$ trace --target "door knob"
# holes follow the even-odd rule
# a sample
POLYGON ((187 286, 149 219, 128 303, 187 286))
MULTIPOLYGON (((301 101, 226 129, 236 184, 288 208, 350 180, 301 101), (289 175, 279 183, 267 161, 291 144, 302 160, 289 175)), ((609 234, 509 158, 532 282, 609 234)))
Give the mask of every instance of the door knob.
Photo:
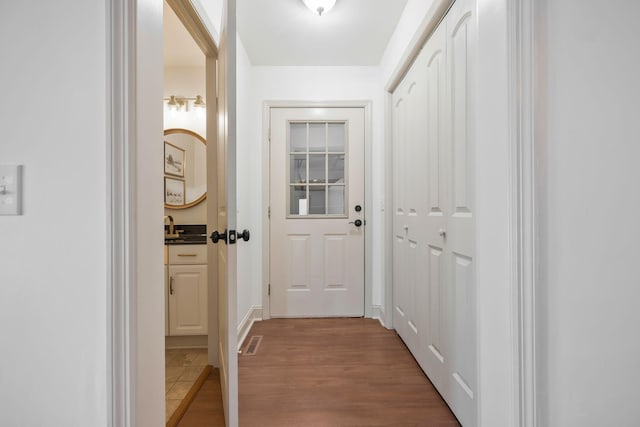
POLYGON ((225 231, 221 233, 217 232, 219 231, 214 231, 210 236, 211 239, 214 244, 218 243, 219 239, 225 242, 226 245, 227 241, 227 232, 225 228, 225 231))
POLYGON ((446 238, 446 230, 442 229, 440 229, 438 234, 444 238, 445 236, 446 238))
POLYGON ((246 242, 250 240, 250 233, 248 229, 244 229, 242 232, 237 234, 237 236, 238 240, 242 239, 243 240, 246 242))
POLYGON ((354 220, 356 221, 349 222, 349 224, 353 224, 357 227, 361 227, 363 224, 362 220, 358 219, 354 220))

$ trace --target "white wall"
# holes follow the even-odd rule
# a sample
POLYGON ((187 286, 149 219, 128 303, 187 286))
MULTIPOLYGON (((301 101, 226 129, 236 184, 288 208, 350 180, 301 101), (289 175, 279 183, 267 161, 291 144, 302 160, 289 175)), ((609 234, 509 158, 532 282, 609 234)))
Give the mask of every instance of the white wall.
POLYGON ((638 330, 640 323, 640 279, 638 275, 640 190, 639 143, 640 57, 638 53, 640 3, 632 0, 617 0, 608 2, 556 1, 546 0, 539 14, 539 59, 546 57, 540 64, 539 86, 538 183, 541 187, 540 208, 538 310, 539 426, 638 426, 640 421, 637 398, 640 379, 640 334, 638 330))
MULTIPOLYGON (((164 99, 172 95, 193 98, 197 95, 201 95, 207 103, 206 93, 205 71, 204 64, 205 58, 203 54, 202 59, 202 67, 164 67, 164 99)), ((188 111, 170 111, 164 102, 164 129, 179 128, 191 130, 206 139, 206 117, 205 112, 192 109, 188 111)), ((164 209, 164 214, 173 216, 175 224, 206 224, 206 204, 204 202, 190 208, 184 209, 164 209)))
POLYGON ((4 133, 0 147, 0 164, 24 164, 24 216, 0 216, 0 318, 2 341, 0 356, 0 426, 105 426, 107 422, 107 285, 106 152, 107 148, 106 97, 106 3, 69 0, 63 7, 53 2, 4 2, 0 2, 0 77, 4 102, 0 106, 4 133))

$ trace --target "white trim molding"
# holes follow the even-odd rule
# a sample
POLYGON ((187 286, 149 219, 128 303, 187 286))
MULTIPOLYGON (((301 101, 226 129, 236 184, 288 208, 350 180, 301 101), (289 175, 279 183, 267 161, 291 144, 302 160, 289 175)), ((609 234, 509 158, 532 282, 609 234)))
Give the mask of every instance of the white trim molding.
POLYGON ((386 318, 385 313, 384 307, 380 305, 373 305, 372 308, 372 313, 371 318, 373 319, 377 319, 380 323, 382 326, 386 328, 385 321, 386 318))
POLYGON ((511 156, 511 180, 513 198, 512 203, 512 249, 513 281, 516 287, 513 315, 517 338, 516 347, 518 374, 517 382, 518 402, 518 424, 523 427, 537 427, 536 410, 536 369, 535 320, 536 247, 535 243, 536 223, 535 150, 535 101, 534 88, 535 84, 534 7, 535 0, 517 0, 509 3, 509 39, 510 91, 510 138, 513 142, 511 156))
POLYGON ((135 368, 135 348, 136 334, 135 311, 135 233, 130 233, 135 216, 135 186, 129 185, 135 175, 135 121, 135 60, 135 3, 127 0, 113 0, 108 11, 108 45, 107 71, 108 75, 107 120, 109 130, 107 159, 108 227, 108 298, 107 321, 109 341, 108 346, 108 364, 110 383, 108 407, 109 425, 123 427, 133 426, 135 418, 135 376, 132 372, 135 368))
POLYGON ((408 45, 386 84, 385 89, 388 93, 393 93, 412 64, 426 42, 442 20, 455 0, 433 0, 433 1, 422 21, 408 45))
POLYGON ((254 305, 248 311, 243 319, 240 323, 238 327, 238 350, 240 350, 253 324, 257 321, 263 320, 263 311, 262 306, 254 305))

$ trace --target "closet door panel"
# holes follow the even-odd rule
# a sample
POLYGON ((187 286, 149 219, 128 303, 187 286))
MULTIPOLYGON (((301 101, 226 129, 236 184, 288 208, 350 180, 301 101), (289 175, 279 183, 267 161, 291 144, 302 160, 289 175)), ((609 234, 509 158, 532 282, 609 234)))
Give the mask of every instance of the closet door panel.
POLYGON ((424 158, 427 166, 423 183, 424 215, 421 219, 421 226, 424 230, 423 244, 425 257, 423 264, 427 266, 427 272, 423 277, 426 296, 424 308, 425 316, 425 326, 421 339, 421 357, 424 361, 423 368, 436 387, 442 391, 446 384, 449 356, 449 341, 452 334, 450 318, 450 294, 448 273, 449 255, 446 249, 446 225, 449 199, 447 183, 449 172, 446 156, 448 149, 447 133, 446 70, 445 28, 441 24, 423 48, 424 62, 424 72, 426 79, 425 114, 422 120, 427 125, 423 144, 426 149, 424 158))
POLYGON ((446 18, 447 38, 446 42, 447 62, 449 117, 450 122, 448 127, 450 144, 448 155, 450 162, 449 192, 451 196, 448 207, 447 236, 447 249, 451 262, 449 268, 452 296, 452 320, 453 324, 450 375, 450 392, 447 401, 462 424, 472 426, 476 424, 477 415, 476 322, 475 256, 474 205, 474 159, 475 153, 474 120, 475 115, 473 94, 475 81, 473 69, 475 46, 475 2, 471 0, 456 0, 446 18))

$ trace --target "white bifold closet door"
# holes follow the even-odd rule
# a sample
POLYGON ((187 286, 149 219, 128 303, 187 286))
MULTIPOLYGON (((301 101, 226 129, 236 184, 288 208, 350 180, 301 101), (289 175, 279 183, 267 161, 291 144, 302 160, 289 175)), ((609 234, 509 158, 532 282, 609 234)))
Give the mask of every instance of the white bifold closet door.
POLYGON ((475 0, 457 0, 443 21, 429 39, 393 95, 394 185, 394 326, 420 365, 464 426, 476 426, 477 414, 476 334, 474 252, 474 129, 473 70, 475 46, 475 0))

